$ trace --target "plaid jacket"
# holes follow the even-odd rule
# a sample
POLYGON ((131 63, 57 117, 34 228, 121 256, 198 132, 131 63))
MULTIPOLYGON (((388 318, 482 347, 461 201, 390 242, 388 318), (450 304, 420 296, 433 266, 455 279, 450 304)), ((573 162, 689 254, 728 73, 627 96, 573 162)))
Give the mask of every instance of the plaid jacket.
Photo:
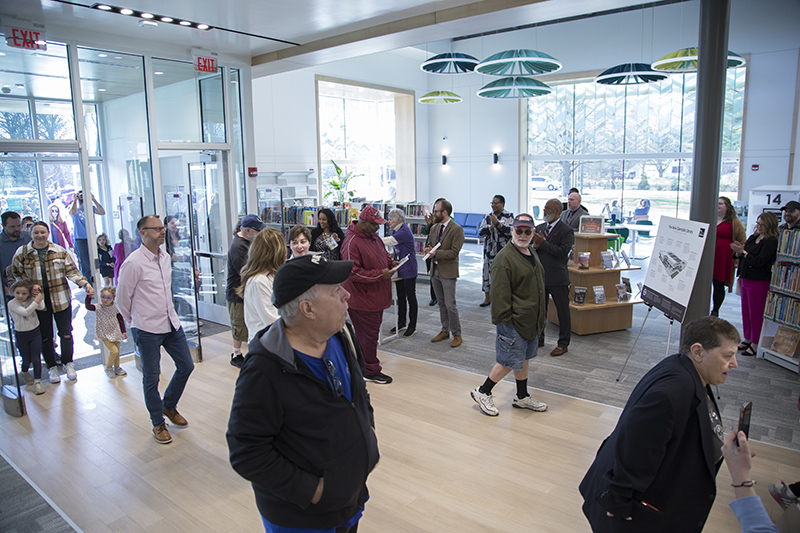
MULTIPOLYGON (((67 282, 67 278, 77 284, 85 278, 80 272, 68 252, 62 247, 50 242, 45 261, 50 296, 54 312, 58 312, 70 307, 71 297, 71 291, 67 282)), ((31 242, 18 249, 13 258, 9 271, 9 279, 11 284, 18 280, 29 280, 43 286, 38 252, 33 246, 31 242)))

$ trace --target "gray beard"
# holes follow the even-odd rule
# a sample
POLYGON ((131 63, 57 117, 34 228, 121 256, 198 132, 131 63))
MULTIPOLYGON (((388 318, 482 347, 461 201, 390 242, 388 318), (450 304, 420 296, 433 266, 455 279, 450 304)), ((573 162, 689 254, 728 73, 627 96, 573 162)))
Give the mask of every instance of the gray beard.
POLYGON ((543 220, 547 223, 549 224, 553 222, 556 218, 554 214, 548 214, 543 216, 543 220))

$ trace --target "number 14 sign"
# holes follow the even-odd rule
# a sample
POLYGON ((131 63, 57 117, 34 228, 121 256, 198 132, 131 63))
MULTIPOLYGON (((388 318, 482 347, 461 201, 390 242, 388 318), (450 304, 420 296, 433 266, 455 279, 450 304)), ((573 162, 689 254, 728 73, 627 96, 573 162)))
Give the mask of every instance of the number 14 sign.
POLYGON ((749 201, 748 223, 747 234, 750 235, 755 231, 755 223, 759 214, 766 212, 771 212, 775 213, 779 220, 779 224, 782 223, 782 216, 781 207, 790 201, 800 201, 800 187, 796 186, 771 186, 767 185, 751 189, 749 201))

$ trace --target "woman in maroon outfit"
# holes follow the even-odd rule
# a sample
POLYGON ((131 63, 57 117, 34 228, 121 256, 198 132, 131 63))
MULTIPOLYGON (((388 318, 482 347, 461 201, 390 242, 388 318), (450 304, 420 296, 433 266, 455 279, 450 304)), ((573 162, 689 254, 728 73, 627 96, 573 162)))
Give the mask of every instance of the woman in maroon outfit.
POLYGON ((719 316, 719 311, 725 297, 725 290, 732 291, 734 276, 734 259, 730 244, 734 242, 744 243, 747 237, 744 227, 737 216, 729 198, 721 196, 718 201, 718 209, 717 226, 712 285, 713 289, 713 306, 710 316, 719 316))

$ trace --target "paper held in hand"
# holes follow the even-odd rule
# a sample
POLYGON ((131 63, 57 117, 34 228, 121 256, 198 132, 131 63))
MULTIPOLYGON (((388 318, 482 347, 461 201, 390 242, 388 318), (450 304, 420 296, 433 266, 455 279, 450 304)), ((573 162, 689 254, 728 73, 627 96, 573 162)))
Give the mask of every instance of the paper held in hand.
POLYGON ((431 257, 431 253, 435 252, 439 247, 440 247, 441 243, 437 243, 428 253, 424 255, 423 260, 427 260, 431 257))
POLYGON ((397 272, 409 259, 410 255, 407 255, 401 259, 396 266, 390 269, 390 272, 393 274, 397 272))

